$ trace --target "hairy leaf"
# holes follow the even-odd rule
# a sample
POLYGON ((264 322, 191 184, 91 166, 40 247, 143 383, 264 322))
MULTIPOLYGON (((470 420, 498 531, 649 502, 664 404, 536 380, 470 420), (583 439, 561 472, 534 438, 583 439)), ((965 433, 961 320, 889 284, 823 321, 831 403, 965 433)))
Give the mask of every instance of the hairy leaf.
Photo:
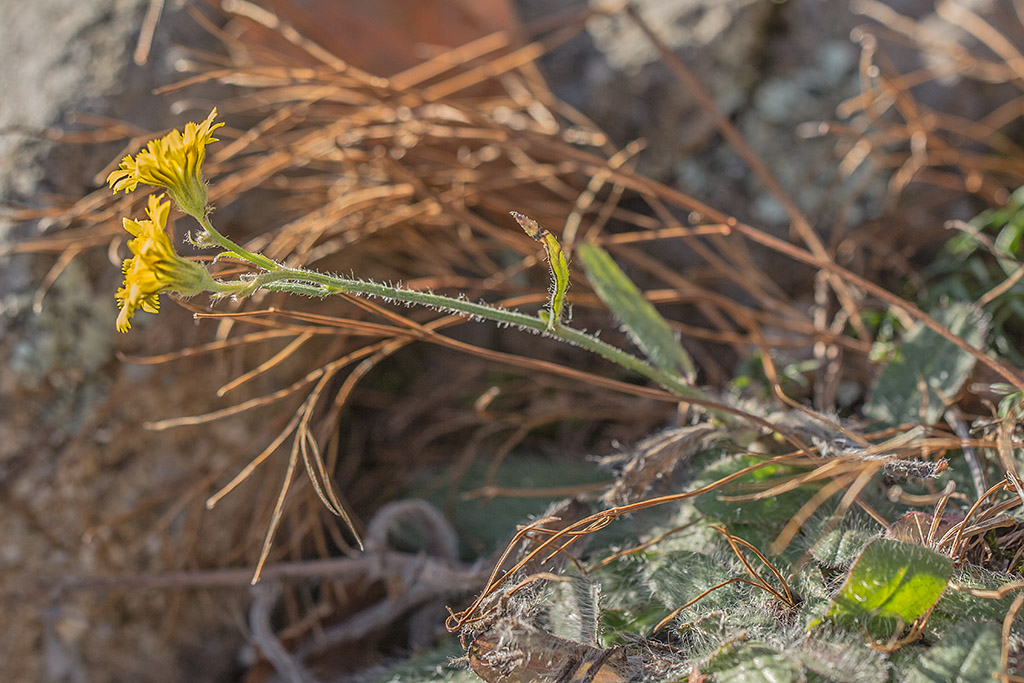
POLYGON ((810 549, 812 555, 818 563, 827 567, 846 567, 851 563, 870 541, 878 537, 877 531, 858 528, 839 528, 831 531, 817 541, 810 549))
POLYGON ((945 590, 952 572, 952 559, 918 545, 883 539, 879 539, 869 544, 851 568, 846 580, 826 614, 826 618, 836 623, 861 627, 877 638, 889 638, 923 615, 937 603, 945 590))
POLYGON ((884 683, 890 680, 887 654, 868 646, 861 634, 835 628, 831 629, 819 629, 786 649, 794 658, 800 661, 807 673, 807 681, 815 683, 884 683))
MULTIPOLYGON (((918 322, 905 335, 899 356, 888 363, 874 385, 870 399, 864 409, 864 414, 887 426, 914 423, 934 424, 942 415, 946 407, 956 396, 974 368, 977 359, 918 322), (925 389, 925 397, 921 391, 922 384, 925 389)), ((990 322, 988 315, 971 305, 955 302, 934 315, 936 320, 976 348, 980 348, 986 336, 990 322)))
POLYGON ((635 343, 651 361, 660 369, 692 381, 697 373, 691 358, 678 341, 675 334, 661 315, 644 297, 637 287, 618 266, 604 249, 592 243, 582 243, 577 248, 577 252, 587 272, 588 278, 600 298, 609 308, 635 343))
POLYGON ((908 683, 969 683, 996 679, 1001 670, 1001 627, 993 622, 963 622, 945 634, 941 640, 926 651, 915 661, 901 678, 908 683))
MULTIPOLYGON (((1009 594, 1000 599, 972 595, 964 590, 948 590, 944 594, 934 610, 928 623, 929 636, 944 638, 946 633, 954 629, 961 623, 967 621, 1001 621, 1009 610, 1014 598, 1014 593, 1009 594)), ((965 565, 954 572, 951 582, 963 588, 993 591, 1008 583, 1020 580, 1019 575, 991 573, 970 565, 965 565)), ((1014 634, 1020 635, 1022 630, 1019 620, 1015 620, 1014 634)))
MULTIPOLYGON (((796 513, 818 487, 813 485, 805 485, 791 491, 760 499, 739 501, 722 499, 735 496, 750 495, 782 483, 799 471, 788 466, 773 464, 753 471, 713 491, 703 494, 695 499, 697 509, 711 519, 731 523, 741 523, 762 526, 780 527, 796 513)), ((693 483, 694 488, 712 483, 763 461, 755 456, 738 455, 725 457, 705 469, 693 483)))
POLYGON ((806 677, 801 665, 788 655, 758 643, 746 643, 738 644, 731 643, 724 646, 709 662, 707 666, 709 672, 714 674, 714 680, 720 683, 757 683, 794 682, 805 681, 806 677))
POLYGON ((776 600, 762 589, 731 579, 751 577, 733 555, 717 551, 710 555, 685 551, 656 554, 646 567, 649 589, 667 608, 662 617, 693 602, 676 616, 665 631, 674 630, 685 643, 688 654, 698 657, 711 655, 723 642, 744 632, 753 638, 770 635, 778 626, 775 616, 765 605, 776 600))
MULTIPOLYGON (((649 588, 666 607, 676 608, 698 597, 701 593, 731 577, 738 575, 730 561, 691 551, 676 551, 657 555, 647 565, 649 588)), ((710 610, 738 606, 743 587, 731 584, 708 594, 692 608, 693 612, 706 612, 710 610)))

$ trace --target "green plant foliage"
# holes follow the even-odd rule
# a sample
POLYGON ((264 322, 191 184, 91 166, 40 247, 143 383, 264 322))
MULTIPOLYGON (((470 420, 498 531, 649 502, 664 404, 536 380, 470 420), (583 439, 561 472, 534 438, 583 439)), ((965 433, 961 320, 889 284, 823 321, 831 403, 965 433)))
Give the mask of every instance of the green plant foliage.
MULTIPOLYGON (((753 471, 735 480, 720 490, 707 493, 698 497, 695 502, 696 508, 710 519, 725 522, 733 522, 761 526, 779 527, 791 518, 818 487, 811 485, 778 495, 755 500, 734 501, 722 499, 732 496, 749 495, 781 482, 796 472, 795 468, 774 464, 753 471)), ((763 461, 758 457, 745 455, 728 455, 708 466, 694 481, 693 488, 709 484, 763 461)))
POLYGON ((635 343, 658 368, 691 381, 697 375, 694 363, 660 313, 646 300, 641 292, 603 248, 591 243, 581 243, 576 251, 586 270, 588 278, 600 298, 609 308, 635 343))
POLYGON ((907 683, 970 683, 997 678, 1001 670, 1001 626, 993 622, 962 622, 945 635, 943 639, 927 650, 910 666, 903 679, 907 683))
POLYGON ((373 683, 478 683, 480 678, 460 664, 452 664, 451 660, 463 654, 462 648, 456 643, 449 642, 437 648, 420 652, 385 670, 372 679, 373 683))
MULTIPOLYGON (((919 322, 911 328, 904 337, 900 353, 887 364, 874 385, 869 402, 864 406, 864 414, 885 426, 894 426, 911 423, 933 424, 940 419, 947 405, 954 399, 973 370, 976 359, 919 322), (920 388, 922 384, 926 387, 926 396, 922 397, 920 388)), ((989 327, 989 317, 974 306, 956 302, 933 314, 936 320, 977 348, 981 348, 989 327)))
POLYGON ((812 683, 882 683, 890 680, 890 664, 885 652, 868 647, 861 635, 839 629, 819 628, 814 633, 805 635, 793 644, 789 651, 803 666, 806 672, 806 680, 812 683))
MULTIPOLYGON (((987 680, 1000 668, 1000 627, 1015 594, 992 600, 948 587, 993 590, 1020 577, 988 572, 967 563, 954 572, 952 559, 920 545, 882 537, 880 525, 855 506, 836 517, 836 496, 820 502, 784 551, 773 548, 779 534, 828 479, 775 491, 813 465, 763 464, 774 443, 734 430, 729 437, 688 454, 682 464, 643 457, 637 461, 657 473, 658 491, 691 491, 713 484, 712 490, 670 506, 633 513, 587 538, 580 559, 587 572, 562 571, 572 581, 552 582, 530 608, 542 632, 515 645, 528 662, 548 662, 542 642, 563 642, 560 651, 583 653, 620 652, 644 674, 631 680, 680 681, 706 675, 716 681, 909 682, 987 680), (745 545, 730 547, 722 530, 762 551, 777 575, 745 545), (910 643, 897 643, 915 621, 922 626, 910 643), (660 539, 606 563, 598 561, 653 539, 660 539), (721 485, 716 483, 755 466, 754 470, 721 485), (771 588, 755 585, 757 572, 771 588)), ((884 425, 935 423, 975 369, 975 359, 920 324, 904 330, 883 313, 882 327, 893 335, 865 414, 884 425)), ((615 315, 659 369, 682 373, 681 361, 667 361, 665 349, 678 346, 669 328, 604 251, 586 244, 578 252, 594 285, 615 315), (646 305, 657 318, 635 313, 646 305), (661 328, 667 337, 639 331, 661 328)), ((963 459, 950 452, 948 467, 936 479, 914 462, 885 469, 908 494, 928 495, 952 479, 960 492, 975 486, 963 459)), ((979 349, 985 343, 990 318, 972 304, 954 304, 932 309, 938 321, 979 349)), ((859 499, 886 520, 907 520, 906 505, 885 495, 884 487, 867 486, 859 499)), ((924 425, 893 435, 879 450, 905 449, 927 434, 924 425)), ((1013 387, 1006 387, 1005 411, 1017 410, 1013 387)), ((822 451, 822 459, 845 455, 841 443, 835 453, 822 451)), ((627 673, 626 664, 608 670, 616 677, 627 673)), ((811 440, 820 433, 807 427, 811 440)))
POLYGON ((458 481, 451 481, 451 471, 447 468, 439 469, 436 475, 423 477, 421 482, 406 491, 402 497, 426 499, 449 514, 460 535, 463 549, 474 557, 499 549, 506 543, 518 524, 531 517, 542 514, 548 505, 561 497, 525 497, 502 496, 489 499, 480 495, 488 485, 508 489, 534 489, 544 487, 577 486, 607 481, 607 475, 591 463, 562 459, 521 454, 514 454, 504 460, 491 480, 489 463, 480 462, 472 464, 458 481))
POLYGON ((646 580, 651 591, 665 606, 662 617, 696 600, 673 619, 666 629, 676 634, 686 645, 686 651, 693 657, 710 656, 723 641, 740 632, 756 637, 773 633, 779 626, 766 605, 776 603, 776 599, 764 590, 739 581, 728 582, 730 578, 752 578, 733 557, 723 550, 711 555, 687 551, 677 551, 652 558, 646 566, 646 580))
MULTIPOLYGON (((833 591, 830 591, 822 569, 814 563, 810 562, 801 567, 797 574, 789 577, 789 584, 798 597, 800 607, 797 622, 802 632, 810 629, 812 625, 818 623, 824 619, 833 591)), ((818 629, 814 635, 820 638, 822 629, 818 629)))
POLYGON ((835 568, 849 566, 868 543, 878 537, 877 531, 859 528, 838 528, 829 532, 819 539, 811 548, 812 555, 817 562, 826 567, 835 568))
POLYGON ((917 545, 884 539, 879 539, 868 545, 851 568, 846 580, 826 614, 826 619, 836 623, 864 628, 875 638, 891 638, 936 605, 946 588, 952 572, 953 564, 950 558, 917 545))
POLYGON ((959 232, 947 242, 941 254, 922 275, 927 284, 927 290, 922 298, 926 306, 933 306, 945 300, 962 301, 977 301, 1000 286, 1005 288, 999 295, 983 303, 992 320, 993 334, 992 344, 999 354, 1024 368, 1024 356, 1020 349, 1019 340, 1024 330, 1024 280, 1019 280, 1006 288, 1005 283, 1022 265, 1024 233, 1024 188, 1019 188, 1012 194, 1004 207, 983 212, 968 223, 967 229, 959 232))
POLYGON ((645 567, 651 553, 636 553, 622 557, 592 573, 591 577, 601 585, 600 613, 598 643, 602 648, 625 644, 639 637, 649 637, 655 626, 668 614, 665 605, 653 594, 645 577, 645 567))
POLYGON ((802 666, 789 655, 762 644, 750 642, 728 643, 708 662, 707 671, 714 674, 714 680, 720 683, 771 683, 785 681, 799 682, 807 680, 802 666))
POLYGON ((1024 418, 1024 392, 1018 391, 1011 385, 1003 383, 996 383, 990 386, 990 389, 998 395, 1002 396, 998 405, 997 413, 1000 418, 1011 419, 1021 422, 1024 418))
POLYGON ((635 606, 608 609, 602 611, 601 627, 599 643, 602 647, 610 647, 629 643, 640 637, 646 637, 662 619, 665 615, 665 608, 659 603, 651 601, 637 603, 635 606))
MULTIPOLYGON (((690 551, 676 551, 657 555, 646 564, 647 582, 651 591, 669 610, 678 607, 696 598, 702 593, 738 573, 728 560, 690 551)), ((744 585, 731 584, 711 592, 700 601, 682 614, 682 618, 696 617, 711 610, 731 606, 744 594, 744 585)))
MULTIPOLYGON (((928 623, 928 634, 937 637, 945 637, 946 633, 953 630, 963 621, 1000 621, 1004 618, 1012 603, 1014 596, 1010 595, 999 599, 977 597, 965 591, 948 590, 944 594, 934 610, 928 623)), ((954 571, 952 582, 958 586, 982 590, 994 590, 1011 581, 1019 580, 1019 576, 1015 576, 993 573, 969 566, 965 566, 954 571)))
MULTIPOLYGON (((765 373, 763 353, 758 349, 738 364, 734 371, 734 376, 729 385, 730 393, 739 396, 757 396, 765 399, 773 396, 773 384, 765 373)), ((794 359, 783 350, 773 350, 771 358, 775 366, 778 381, 785 393, 789 395, 799 394, 805 391, 810 383, 808 377, 821 368, 819 359, 794 359)))

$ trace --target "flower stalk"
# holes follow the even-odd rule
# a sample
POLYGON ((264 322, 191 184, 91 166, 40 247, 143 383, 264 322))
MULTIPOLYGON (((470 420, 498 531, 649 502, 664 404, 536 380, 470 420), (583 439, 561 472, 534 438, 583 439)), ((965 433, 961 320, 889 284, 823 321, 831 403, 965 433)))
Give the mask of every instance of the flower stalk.
POLYGON ((219 232, 210 221, 206 185, 202 172, 206 145, 216 140, 211 133, 224 124, 215 122, 216 108, 203 123, 187 123, 183 134, 176 130, 149 143, 136 157, 127 156, 107 179, 113 190, 133 191, 140 183, 165 188, 173 201, 204 228, 197 242, 201 246, 216 246, 256 267, 260 272, 238 280, 225 281, 214 278, 204 266, 176 255, 164 230, 170 204, 151 197, 148 222, 125 219, 125 227, 136 237, 128 243, 134 256, 125 262, 125 285, 116 295, 121 309, 117 328, 124 333, 130 326, 129 320, 136 310, 156 313, 159 294, 166 291, 188 296, 210 291, 216 299, 227 296, 243 298, 263 290, 322 297, 345 293, 431 307, 438 310, 514 326, 579 346, 658 384, 682 398, 708 401, 712 398, 679 377, 580 330, 565 326, 560 320, 569 273, 556 239, 524 216, 514 215, 532 237, 549 240, 545 245, 556 281, 549 309, 536 316, 466 300, 284 266, 263 255, 248 250, 219 232))
MULTIPOLYGON (((176 130, 150 142, 134 157, 126 156, 106 180, 114 191, 132 192, 140 183, 163 188, 172 201, 203 228, 192 242, 197 247, 215 247, 252 265, 256 271, 231 280, 216 278, 203 264, 178 256, 165 229, 172 203, 157 195, 149 196, 145 220, 124 219, 124 227, 132 236, 128 243, 132 256, 123 263, 124 283, 114 296, 120 309, 116 325, 119 332, 127 332, 136 311, 158 313, 160 293, 173 292, 188 298, 207 291, 214 298, 244 298, 263 290, 317 297, 347 294, 425 306, 441 311, 513 326, 579 346, 662 386, 682 399, 708 405, 714 401, 670 368, 653 365, 588 333, 567 326, 562 322, 569 282, 568 262, 555 236, 524 215, 512 214, 529 235, 543 244, 552 274, 551 298, 536 316, 487 304, 291 267, 246 249, 217 230, 211 221, 206 182, 203 175, 206 145, 216 140, 211 134, 224 124, 215 122, 216 109, 201 123, 187 123, 183 133, 176 130)), ((306 434, 297 437, 252 582, 256 582, 269 553, 300 451, 310 479, 323 504, 333 513, 342 517, 359 541, 355 528, 331 490, 323 464, 306 434)), ((712 409, 713 415, 727 421, 732 416, 712 409)))
POLYGON ((709 396, 678 378, 658 369, 639 358, 588 333, 560 324, 551 328, 547 317, 535 316, 486 304, 473 302, 423 291, 412 290, 366 281, 339 277, 304 269, 280 267, 256 276, 249 284, 253 293, 261 289, 313 296, 325 296, 342 293, 379 298, 390 301, 422 305, 442 311, 514 326, 557 339, 584 348, 624 368, 653 381, 683 398, 710 400, 709 396))

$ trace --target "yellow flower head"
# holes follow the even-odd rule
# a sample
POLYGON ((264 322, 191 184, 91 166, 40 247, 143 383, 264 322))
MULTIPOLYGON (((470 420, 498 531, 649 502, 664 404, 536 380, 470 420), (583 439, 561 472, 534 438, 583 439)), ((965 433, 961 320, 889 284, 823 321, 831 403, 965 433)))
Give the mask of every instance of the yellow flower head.
POLYGON ((135 237, 127 242, 133 256, 123 262, 124 284, 117 292, 115 298, 121 310, 115 323, 119 332, 127 332, 130 327, 130 320, 137 309, 156 314, 159 306, 158 294, 165 291, 173 291, 185 296, 191 296, 208 290, 216 284, 205 268, 199 264, 182 258, 176 254, 165 230, 171 204, 160 197, 150 195, 146 214, 150 219, 138 221, 127 218, 123 219, 124 228, 135 237))
POLYGON ((150 141, 134 158, 127 156, 121 161, 119 168, 108 175, 107 182, 115 193, 120 190, 131 192, 140 183, 166 188, 170 196, 184 212, 198 218, 206 212, 207 190, 202 174, 206 145, 217 140, 211 134, 224 123, 213 123, 217 112, 215 107, 206 120, 199 124, 192 122, 187 123, 183 134, 176 129, 161 138, 150 141))

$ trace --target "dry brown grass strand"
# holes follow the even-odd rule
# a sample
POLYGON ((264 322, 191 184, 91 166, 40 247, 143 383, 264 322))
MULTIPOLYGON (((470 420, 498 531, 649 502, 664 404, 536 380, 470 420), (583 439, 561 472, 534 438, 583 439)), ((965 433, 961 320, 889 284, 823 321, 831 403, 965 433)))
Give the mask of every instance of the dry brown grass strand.
POLYGON ((1008 84, 1020 90, 1021 52, 1007 36, 1014 27, 1007 25, 1005 33, 971 9, 955 2, 937 2, 935 16, 977 39, 984 49, 967 48, 956 40, 940 39, 934 25, 902 15, 887 5, 873 0, 862 0, 852 4, 851 9, 881 24, 860 26, 851 34, 861 47, 861 93, 841 104, 837 111, 840 117, 854 117, 850 125, 829 122, 818 130, 838 135, 846 157, 841 168, 847 175, 869 159, 878 169, 891 171, 890 192, 896 196, 912 182, 928 183, 958 192, 976 193, 992 203, 1001 203, 1007 198, 1007 186, 1018 187, 1024 179, 1024 167, 1014 150, 1020 146, 1000 130, 1021 115, 1011 101, 997 104, 992 111, 971 121, 924 105, 916 100, 912 90, 928 83, 959 78, 994 84, 1008 84), (928 59, 923 67, 902 74, 888 62, 882 41, 912 49, 928 59))
MULTIPOLYGON (((652 498, 634 503, 608 508, 577 521, 559 530, 549 530, 541 526, 550 520, 540 520, 522 528, 508 545, 496 564, 494 571, 485 588, 468 608, 458 613, 451 613, 447 621, 448 629, 453 632, 463 629, 467 625, 487 618, 488 614, 477 614, 485 600, 497 591, 526 565, 539 558, 550 558, 565 548, 576 538, 598 531, 624 515, 662 505, 681 501, 718 489, 735 480, 765 467, 790 461, 795 457, 791 453, 770 458, 737 471, 716 481, 691 491, 652 498), (501 568, 518 546, 520 541, 528 533, 548 533, 548 537, 533 548, 510 568, 501 573, 501 568)), ((493 606, 488 613, 498 608, 493 606)))
POLYGON ((733 552, 743 565, 745 569, 753 578, 733 577, 723 581, 703 591, 699 595, 673 611, 652 628, 650 635, 652 636, 657 633, 685 610, 716 590, 735 583, 743 583, 762 590, 769 594, 788 608, 792 608, 796 604, 788 584, 777 568, 758 550, 750 543, 731 534, 726 527, 712 526, 709 527, 723 535, 733 552), (769 569, 779 582, 782 587, 781 591, 772 586, 750 563, 740 549, 741 545, 754 553, 763 564, 769 569))
MULTIPOLYGON (((783 188, 762 158, 757 154, 732 122, 720 113, 711 95, 697 77, 660 38, 633 6, 626 4, 625 13, 640 29, 660 54, 664 62, 683 85, 695 98, 707 115, 711 117, 719 131, 782 205, 789 216, 792 228, 808 246, 816 258, 822 261, 831 261, 831 257, 806 217, 789 194, 783 188)), ((830 282, 841 304, 861 339, 869 339, 870 335, 860 315, 857 296, 843 279, 831 273, 830 282)))
POLYGON ((760 582, 763 588, 789 607, 795 606, 796 602, 788 584, 777 567, 764 556, 757 548, 747 541, 731 534, 725 526, 714 526, 710 527, 723 535, 733 551, 750 574, 760 582), (751 565, 738 546, 742 546, 753 552, 775 577, 783 588, 781 593, 770 585, 751 565))

